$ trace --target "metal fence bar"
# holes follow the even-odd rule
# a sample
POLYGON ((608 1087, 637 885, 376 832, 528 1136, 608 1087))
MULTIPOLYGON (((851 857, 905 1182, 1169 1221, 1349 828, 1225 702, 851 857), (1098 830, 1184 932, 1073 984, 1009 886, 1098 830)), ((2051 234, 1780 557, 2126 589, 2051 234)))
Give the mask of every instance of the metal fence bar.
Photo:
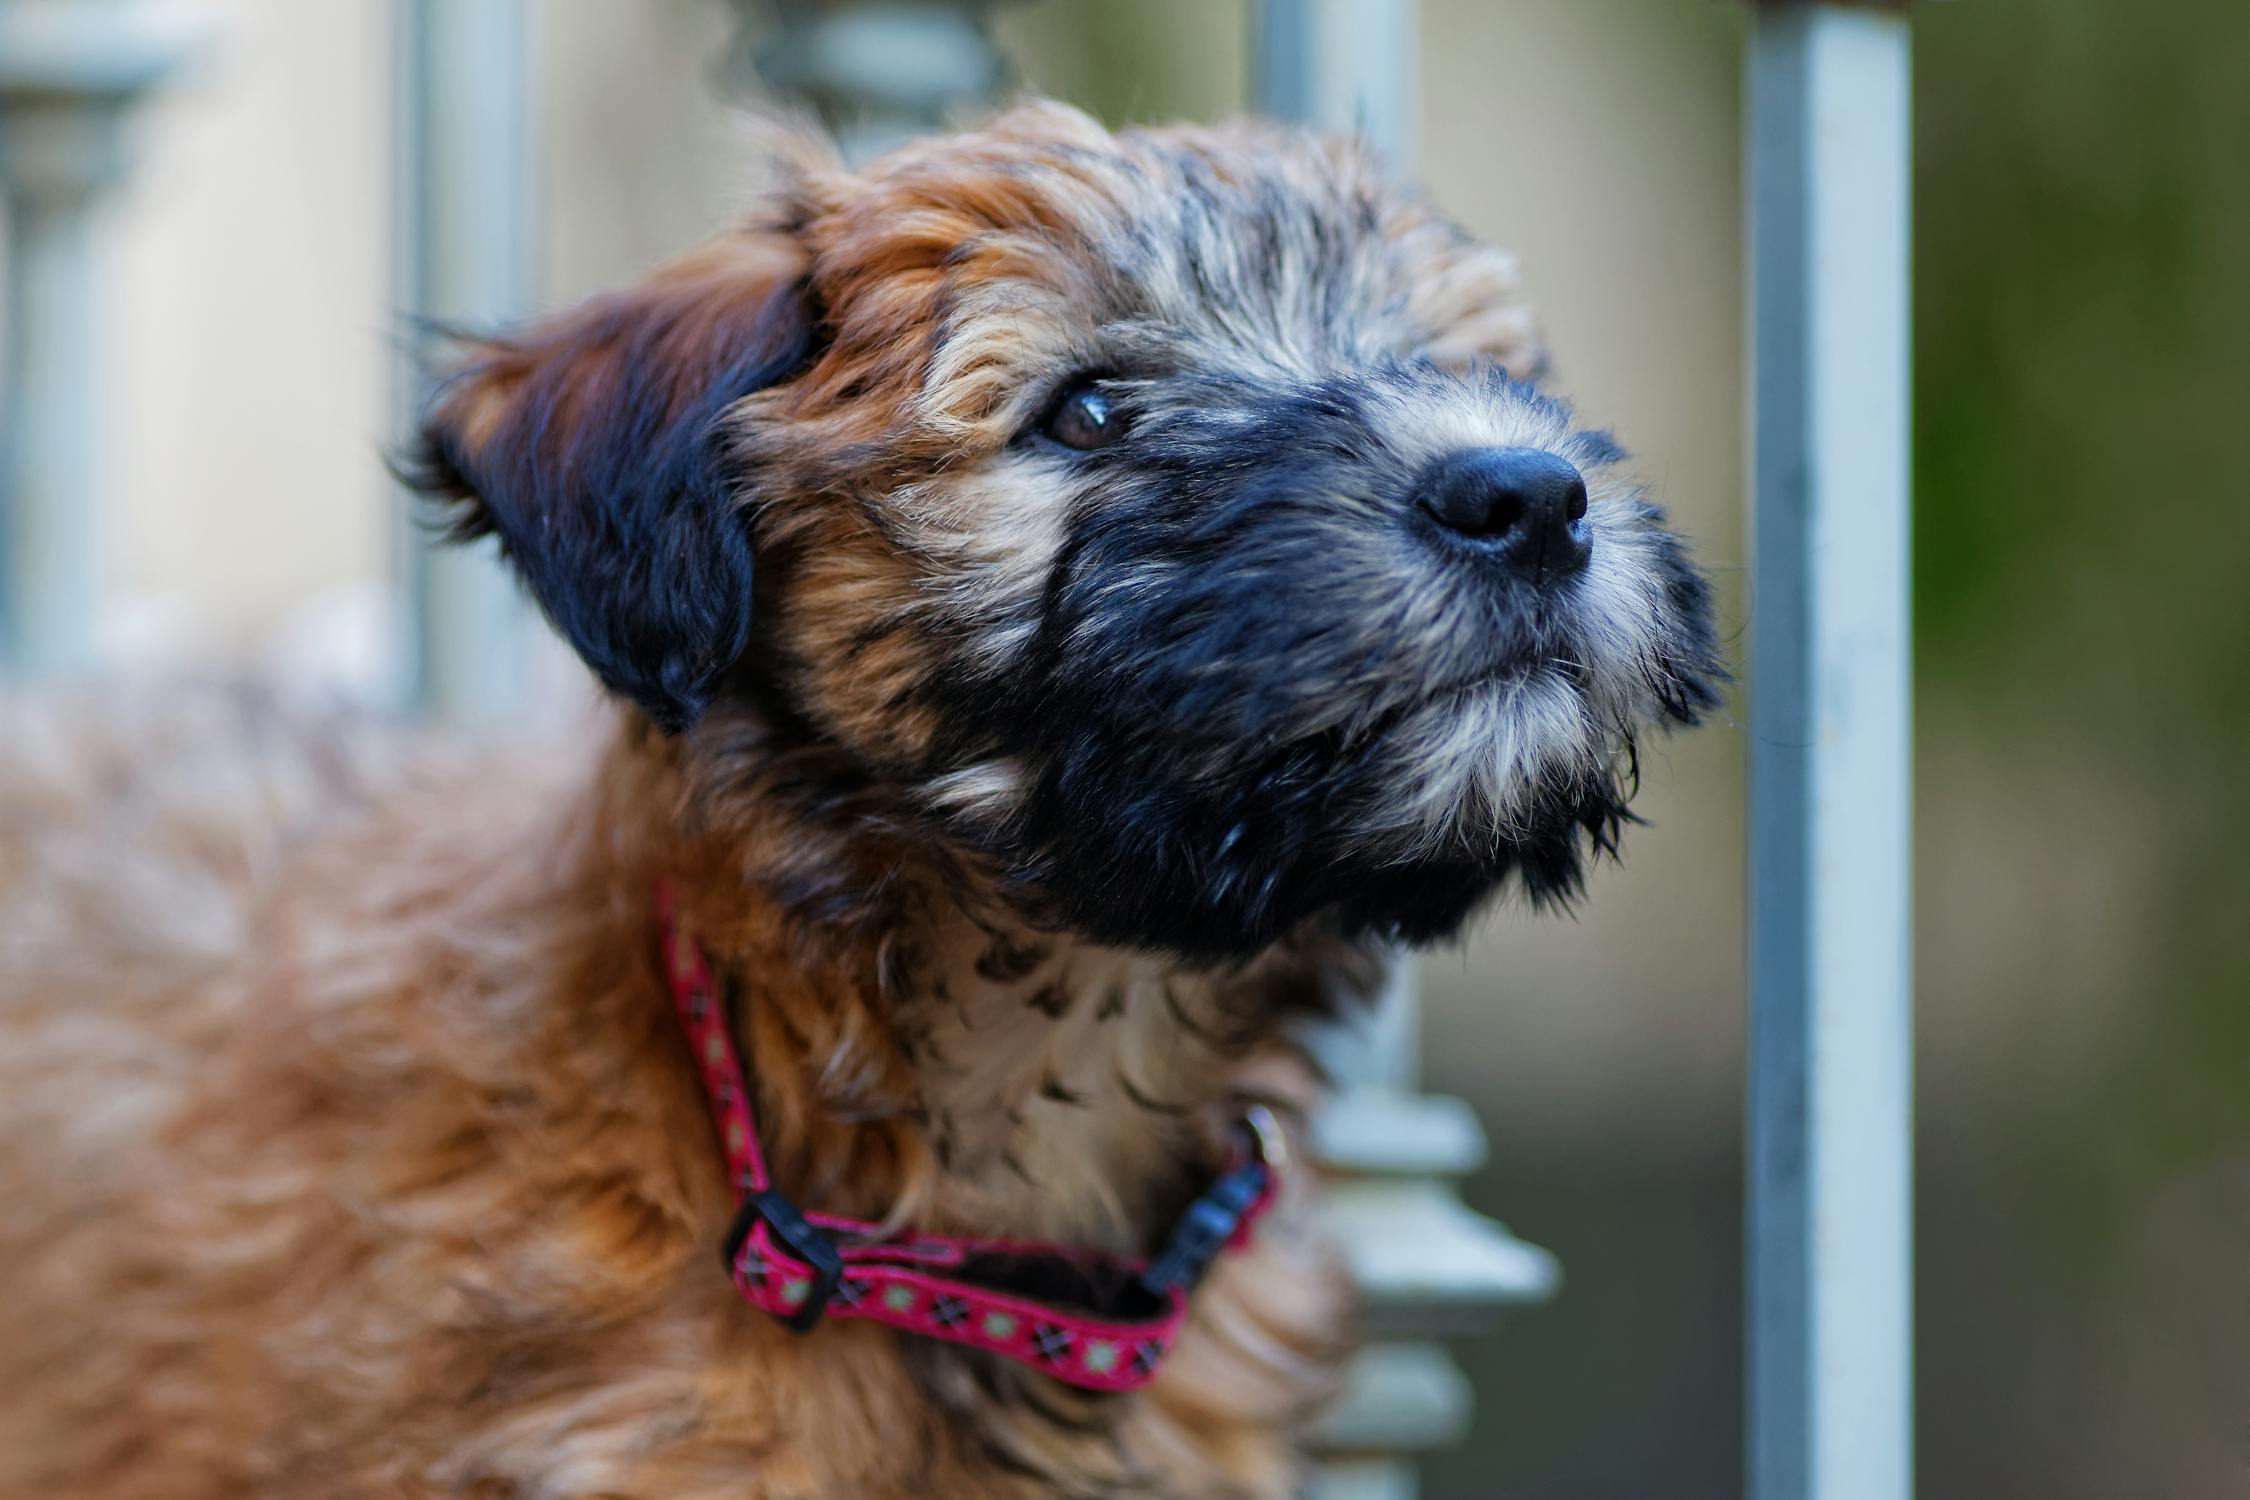
POLYGON ((111 391, 103 367, 105 292, 100 226, 101 200, 128 169, 123 123, 133 105, 188 58, 202 38, 191 20, 137 3, 71 7, 17 2, 0 6, 0 214, 6 223, 4 304, 0 310, 0 569, 0 664, 27 678, 59 677, 93 664, 105 582, 106 414, 111 391))
MULTIPOLYGON (((534 150, 531 114, 529 31, 524 0, 395 0, 394 276, 397 305, 410 322, 411 357, 402 361, 398 393, 402 428, 422 407, 432 326, 490 330, 524 316, 535 302, 534 150)), ((524 704, 531 623, 527 606, 488 543, 475 548, 437 548, 411 506, 402 505, 401 569, 409 604, 408 697, 438 717, 491 723, 513 716, 524 704)))
POLYGON ((1757 7, 1749 67, 1755 501, 1751 789, 1751 1041, 1748 1128, 1749 1477, 1752 1500, 1906 1500, 1912 1489, 1910 1222, 1911 1073, 1908 357, 1909 51, 1904 7, 1792 0, 1757 7))
POLYGON ((91 193, 66 190, 11 191, 7 208, 6 277, 7 356, 0 416, 0 456, 6 463, 0 482, 0 602, 0 651, 14 670, 28 678, 52 678, 85 668, 93 658, 95 622, 104 588, 103 450, 97 434, 104 386, 97 353, 102 339, 91 193))
MULTIPOLYGON (((1260 114, 1341 133, 1358 133, 1401 172, 1411 167, 1415 147, 1415 81, 1418 75, 1419 0, 1257 0, 1252 39, 1252 95, 1260 114)), ((1418 1069, 1419 1030, 1412 960, 1396 959, 1386 989, 1367 1026, 1322 1059, 1341 1082, 1410 1086, 1418 1069)))
MULTIPOLYGON (((1415 1092, 1419 1064, 1418 1009, 1412 964, 1400 959, 1367 1027, 1325 1039, 1321 1057, 1341 1087, 1315 1129, 1315 1150, 1330 1175, 1326 1210, 1348 1246, 1367 1344, 1348 1368, 1343 1395, 1310 1436, 1322 1462, 1310 1494, 1317 1500, 1410 1500, 1419 1491, 1418 1456, 1457 1440, 1470 1423, 1473 1392, 1439 1340, 1478 1331, 1508 1308, 1550 1296, 1560 1276, 1553 1258, 1461 1204, 1454 1184, 1484 1161, 1485 1140, 1473 1113, 1459 1101, 1415 1092)), ((1416 0, 1259 0, 1253 41, 1254 97, 1265 114, 1361 135, 1398 169, 1410 168, 1414 153, 1418 28, 1416 0)))
POLYGON ((1384 158, 1405 168, 1414 157, 1419 0, 1257 0, 1252 54, 1254 95, 1259 112, 1274 118, 1309 123, 1328 130, 1362 134, 1384 158))

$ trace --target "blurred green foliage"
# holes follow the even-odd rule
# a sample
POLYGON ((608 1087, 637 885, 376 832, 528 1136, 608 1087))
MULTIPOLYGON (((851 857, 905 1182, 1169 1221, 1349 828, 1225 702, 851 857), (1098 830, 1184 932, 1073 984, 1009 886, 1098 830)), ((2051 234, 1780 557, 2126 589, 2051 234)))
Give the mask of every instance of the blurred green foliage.
POLYGON ((2199 729, 2250 726, 2250 697, 2240 692, 2250 633, 2240 576, 2250 517, 2242 492, 2250 473, 2250 191, 2250 7, 2232 1, 2119 4, 2111 0, 1925 5, 1917 18, 1917 605, 1926 678, 2048 702, 2075 700, 2091 676, 2112 676, 2113 708, 2139 707, 2151 728, 2188 710, 2199 729))
POLYGON ((2241 774, 2250 703, 2250 84, 2250 6, 2235 0, 1982 0, 1916 7, 1916 578, 1924 1016, 1987 1007, 2016 1031, 1981 1085, 1924 1090, 1920 1190, 1922 1490, 1931 1495, 2193 1493, 2228 1472, 2250 1493, 2238 1432, 2250 1391, 2215 1381, 2216 1369, 2250 1356, 2250 1319, 2214 1324, 2210 1312, 2241 1300, 2245 1247, 2189 1254, 2183 1226, 2225 1221, 2250 1139, 2250 793, 2241 774), (2029 911, 2071 912, 2073 898, 2115 914, 2094 974, 2056 973, 2047 953, 2074 933, 1983 929, 1994 901, 1930 901, 1956 863, 1999 871, 2029 911), (2093 1010, 2100 1055, 2065 1086, 2027 1080, 2093 1010), (1982 993, 1930 953, 1958 956, 2001 940, 2026 946, 1981 967, 1982 993), (1931 812, 1981 805, 1990 812, 1975 829, 1931 812), (2215 1331, 2207 1346, 2179 1336, 2199 1321, 2215 1331), (2189 1413, 2199 1389, 2217 1409, 2189 1413))
MULTIPOLYGON (((2100 1109, 2115 1192, 2250 1132, 2250 882, 2243 857, 2250 791, 2240 773, 2250 717, 2250 187, 2250 4, 2045 0, 1923 6, 1917 19, 1916 561, 1919 670, 1939 724, 1925 760, 1954 736, 2009 737, 2029 759, 2062 745, 2154 802, 2165 826, 2148 909, 2161 915, 2132 961, 2141 1021, 2100 1109)), ((2067 827, 2075 808, 2042 810, 2067 827)))

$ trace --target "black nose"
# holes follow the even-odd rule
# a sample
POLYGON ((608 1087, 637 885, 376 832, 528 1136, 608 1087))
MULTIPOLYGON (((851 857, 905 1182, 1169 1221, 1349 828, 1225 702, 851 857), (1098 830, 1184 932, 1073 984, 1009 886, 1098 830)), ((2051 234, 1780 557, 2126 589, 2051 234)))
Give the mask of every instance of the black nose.
POLYGON ((1585 566, 1591 552, 1583 524, 1588 502, 1583 477, 1570 462, 1541 448, 1513 447, 1463 450, 1440 461, 1426 476, 1418 500, 1419 507, 1455 540, 1464 541, 1501 558, 1526 577, 1539 581, 1566 576, 1585 566))

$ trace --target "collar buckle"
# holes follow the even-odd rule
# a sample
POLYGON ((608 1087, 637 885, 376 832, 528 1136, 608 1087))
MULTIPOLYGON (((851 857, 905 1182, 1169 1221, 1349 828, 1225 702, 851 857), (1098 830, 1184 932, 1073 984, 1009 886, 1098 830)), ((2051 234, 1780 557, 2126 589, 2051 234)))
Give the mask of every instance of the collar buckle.
POLYGON ((831 1234, 809 1221, 791 1201, 773 1189, 746 1192, 722 1246, 723 1265, 745 1294, 786 1326, 802 1334, 819 1322, 843 1279, 845 1264, 840 1250, 831 1234), (798 1265, 768 1265, 749 1243, 755 1229, 763 1224, 769 1245, 798 1265))
POLYGON ((1243 1232, 1246 1223, 1266 1205, 1277 1170, 1285 1158, 1285 1138, 1267 1106, 1253 1104, 1236 1127, 1244 1145, 1237 1161, 1186 1209, 1162 1251, 1140 1276, 1143 1286, 1160 1296, 1195 1286, 1219 1254, 1243 1232))

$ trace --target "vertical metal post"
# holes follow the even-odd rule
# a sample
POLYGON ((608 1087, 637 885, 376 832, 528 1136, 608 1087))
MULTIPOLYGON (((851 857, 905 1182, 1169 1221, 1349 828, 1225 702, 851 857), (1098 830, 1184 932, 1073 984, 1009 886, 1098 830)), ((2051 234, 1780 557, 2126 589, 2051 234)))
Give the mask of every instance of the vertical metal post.
POLYGON ((1758 6, 1749 64, 1755 501, 1751 787, 1751 1011, 1748 1176, 1749 1489, 1753 1500, 1906 1500, 1912 1489, 1910 1228, 1911 1014, 1909 867, 1910 698, 1908 540, 1909 30, 1903 6, 1789 0, 1758 6))
MULTIPOLYGON (((1405 171, 1414 159, 1419 0, 1257 0, 1252 41, 1253 95, 1260 114, 1336 132, 1360 134, 1387 161, 1405 171)), ((1342 1082, 1410 1086, 1418 1069, 1419 1031, 1410 960, 1396 960, 1386 992, 1368 1027, 1324 1060, 1342 1082)))
POLYGON ((1386 160, 1407 168, 1414 159, 1419 0, 1257 0, 1253 46, 1253 93, 1261 114, 1364 136, 1386 160))
POLYGON ((99 201, 126 171, 122 124, 131 105, 177 66, 197 44, 192 23, 141 4, 65 5, 46 0, 0 4, 0 193, 5 195, 5 360, 0 372, 0 661, 26 677, 58 677, 91 663, 104 588, 105 402, 99 201))
MULTIPOLYGON (((1315 1148, 1331 1178, 1326 1207, 1350 1256, 1368 1342, 1347 1373, 1345 1393, 1311 1437, 1323 1461, 1312 1492, 1320 1500, 1411 1500, 1419 1488, 1415 1455, 1457 1439, 1470 1421, 1473 1393, 1439 1340, 1474 1332, 1509 1307, 1551 1296, 1560 1276, 1552 1257, 1463 1206, 1454 1184, 1484 1161, 1485 1140, 1473 1113, 1461 1101, 1419 1094, 1418 1008, 1412 964, 1401 959, 1368 1028, 1332 1037, 1322 1057, 1341 1089, 1316 1126, 1315 1148)), ((1363 136, 1379 154, 1403 170, 1414 161, 1419 6, 1412 0, 1259 0, 1253 44, 1254 95, 1263 114, 1363 136)))
POLYGON ((863 162, 917 135, 938 129, 966 104, 989 102, 1001 92, 1010 72, 991 34, 990 17, 1000 0, 733 0, 740 19, 725 71, 744 83, 753 75, 786 96, 811 105, 834 136, 846 161, 863 162))
MULTIPOLYGON (((411 323, 412 355, 402 362, 398 393, 403 428, 421 409, 433 329, 491 330, 523 317, 535 303, 534 179, 528 24, 524 0, 395 0, 394 270, 397 305, 411 323)), ((411 506, 403 506, 402 567, 410 602, 409 697, 440 717, 487 724, 510 717, 524 705, 531 615, 488 543, 475 548, 437 548, 411 506)))
POLYGON ((98 434, 104 382, 99 371, 102 329, 90 184, 75 184, 52 190, 11 190, 7 208, 6 277, 7 350, 0 445, 6 472, 0 490, 7 525, 0 546, 0 598, 6 601, 0 641, 10 667, 27 678, 50 678, 82 669, 90 662, 104 578, 101 511, 106 495, 104 453, 98 434))

